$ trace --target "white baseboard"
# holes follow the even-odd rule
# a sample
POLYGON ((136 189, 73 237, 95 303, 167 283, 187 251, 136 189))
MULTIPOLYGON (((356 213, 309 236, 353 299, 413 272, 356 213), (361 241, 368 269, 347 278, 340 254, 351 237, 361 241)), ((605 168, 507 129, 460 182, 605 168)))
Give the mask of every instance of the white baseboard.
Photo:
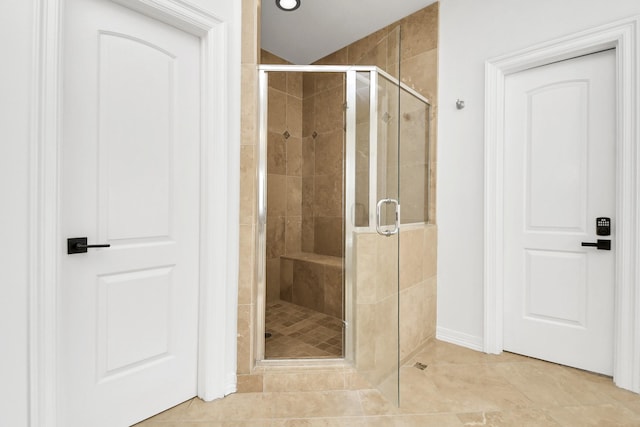
POLYGON ((475 336, 445 328, 441 327, 437 327, 436 334, 436 338, 442 341, 454 344, 474 350, 479 351, 483 351, 483 338, 479 336, 475 336))

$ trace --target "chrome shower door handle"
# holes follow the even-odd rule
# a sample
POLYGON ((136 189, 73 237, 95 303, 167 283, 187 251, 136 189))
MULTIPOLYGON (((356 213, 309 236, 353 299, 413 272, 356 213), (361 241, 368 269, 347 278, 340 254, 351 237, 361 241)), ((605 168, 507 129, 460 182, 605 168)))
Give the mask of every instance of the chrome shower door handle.
POLYGON ((380 235, 389 236, 399 233, 400 210, 400 206, 398 200, 389 198, 379 200, 376 206, 376 230, 380 235), (395 216, 393 228, 389 230, 388 229, 384 229, 381 223, 381 214, 382 206, 386 204, 393 204, 395 216))

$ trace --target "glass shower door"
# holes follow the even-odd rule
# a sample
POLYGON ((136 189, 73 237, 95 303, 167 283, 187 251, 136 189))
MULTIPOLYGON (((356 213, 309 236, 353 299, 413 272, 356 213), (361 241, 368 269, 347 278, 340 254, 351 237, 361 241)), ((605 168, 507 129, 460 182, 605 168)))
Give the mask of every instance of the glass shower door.
POLYGON ((399 404, 399 287, 398 277, 399 241, 399 222, 398 121, 399 99, 398 85, 376 72, 357 72, 355 96, 350 105, 355 104, 355 115, 354 136, 350 156, 353 160, 350 184, 355 187, 353 199, 346 204, 351 207, 350 218, 354 268, 356 324, 355 329, 355 352, 354 359, 357 370, 372 386, 378 389, 392 402, 399 404))
POLYGON ((399 349, 400 345, 399 328, 399 244, 400 236, 399 229, 400 215, 399 192, 399 172, 398 168, 399 152, 398 126, 399 96, 398 85, 378 74, 377 89, 377 138, 376 144, 377 172, 375 225, 376 231, 375 238, 378 250, 377 267, 378 318, 379 344, 380 357, 378 363, 382 379, 378 386, 382 393, 393 402, 399 405, 399 349))

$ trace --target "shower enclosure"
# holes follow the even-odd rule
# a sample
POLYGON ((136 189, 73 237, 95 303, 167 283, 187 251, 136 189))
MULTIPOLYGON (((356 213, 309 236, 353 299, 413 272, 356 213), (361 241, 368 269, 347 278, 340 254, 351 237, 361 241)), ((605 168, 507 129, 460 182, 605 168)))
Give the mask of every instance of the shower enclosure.
POLYGON ((400 292, 404 281, 399 270, 402 240, 405 232, 429 224, 429 101, 381 69, 371 66, 322 66, 262 65, 259 72, 260 103, 261 107, 258 190, 258 323, 257 356, 261 363, 294 363, 302 358, 306 364, 340 360, 353 365, 361 375, 393 401, 399 401, 399 359, 409 353, 400 336, 400 292))

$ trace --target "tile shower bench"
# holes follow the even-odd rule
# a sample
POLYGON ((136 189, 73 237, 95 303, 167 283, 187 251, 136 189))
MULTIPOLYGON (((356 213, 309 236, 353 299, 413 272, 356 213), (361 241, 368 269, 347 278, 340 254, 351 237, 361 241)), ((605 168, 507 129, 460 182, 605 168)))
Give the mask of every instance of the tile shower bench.
POLYGON ((343 291, 343 258, 339 257, 303 252, 280 256, 280 299, 318 311, 342 319, 343 291))

